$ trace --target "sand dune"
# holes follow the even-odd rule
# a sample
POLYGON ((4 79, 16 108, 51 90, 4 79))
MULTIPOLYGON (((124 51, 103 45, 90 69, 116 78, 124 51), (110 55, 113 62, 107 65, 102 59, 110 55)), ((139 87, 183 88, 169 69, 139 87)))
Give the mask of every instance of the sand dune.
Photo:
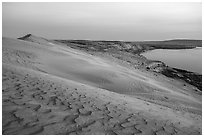
POLYGON ((184 88, 182 82, 178 81, 169 82, 168 78, 160 77, 154 77, 139 70, 134 70, 118 64, 107 59, 94 56, 78 50, 72 49, 62 44, 31 35, 21 39, 3 38, 2 50, 3 58, 3 85, 2 89, 3 105, 3 134, 201 134, 201 109, 202 105, 201 96, 195 93, 192 86, 188 85, 184 88))

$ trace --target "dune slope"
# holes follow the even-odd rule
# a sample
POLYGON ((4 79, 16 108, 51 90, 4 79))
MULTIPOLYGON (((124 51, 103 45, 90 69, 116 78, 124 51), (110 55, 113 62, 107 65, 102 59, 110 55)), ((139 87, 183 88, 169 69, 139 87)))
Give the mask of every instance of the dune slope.
POLYGON ((94 56, 81 51, 69 48, 62 44, 31 35, 28 35, 22 39, 18 39, 3 38, 2 56, 3 66, 2 65, 3 74, 2 78, 3 82, 2 91, 3 107, 3 134, 201 134, 201 105, 202 107, 201 95, 196 94, 191 85, 183 87, 181 82, 171 82, 167 79, 162 78, 155 78, 140 71, 131 69, 106 59, 94 56))

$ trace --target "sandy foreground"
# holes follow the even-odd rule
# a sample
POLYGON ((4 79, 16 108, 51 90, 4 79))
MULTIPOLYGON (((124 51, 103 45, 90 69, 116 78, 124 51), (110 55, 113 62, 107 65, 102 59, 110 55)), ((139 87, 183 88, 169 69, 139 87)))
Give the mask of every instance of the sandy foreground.
POLYGON ((181 81, 173 80, 163 76, 155 76, 148 72, 144 72, 129 68, 107 59, 94 56, 65 46, 48 40, 35 37, 31 37, 32 42, 8 38, 3 38, 2 51, 2 119, 2 134, 112 134, 186 134, 201 134, 202 128, 202 96, 196 92, 194 87, 181 81))

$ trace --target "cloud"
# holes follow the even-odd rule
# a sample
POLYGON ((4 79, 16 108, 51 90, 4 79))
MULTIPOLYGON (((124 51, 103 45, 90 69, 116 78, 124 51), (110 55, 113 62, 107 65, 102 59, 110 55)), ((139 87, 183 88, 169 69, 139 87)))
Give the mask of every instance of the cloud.
POLYGON ((2 23, 3 29, 3 35, 14 37, 18 36, 24 32, 34 32, 37 34, 50 38, 69 38, 82 39, 86 38, 95 39, 107 39, 105 40, 114 39, 133 40, 164 39, 171 39, 171 37, 181 37, 182 32, 184 37, 201 39, 202 17, 202 12, 201 3, 3 3, 2 23))

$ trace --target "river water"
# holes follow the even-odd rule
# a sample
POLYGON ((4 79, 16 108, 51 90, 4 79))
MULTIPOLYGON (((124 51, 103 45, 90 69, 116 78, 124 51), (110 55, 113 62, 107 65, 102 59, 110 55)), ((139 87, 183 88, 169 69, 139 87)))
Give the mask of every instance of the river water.
POLYGON ((198 74, 202 74, 202 48, 195 48, 193 49, 186 49, 176 50, 162 49, 158 49, 150 51, 148 51, 142 54, 140 54, 144 56, 148 59, 152 60, 156 60, 164 62, 168 66, 182 69, 190 71, 200 73, 198 74))

